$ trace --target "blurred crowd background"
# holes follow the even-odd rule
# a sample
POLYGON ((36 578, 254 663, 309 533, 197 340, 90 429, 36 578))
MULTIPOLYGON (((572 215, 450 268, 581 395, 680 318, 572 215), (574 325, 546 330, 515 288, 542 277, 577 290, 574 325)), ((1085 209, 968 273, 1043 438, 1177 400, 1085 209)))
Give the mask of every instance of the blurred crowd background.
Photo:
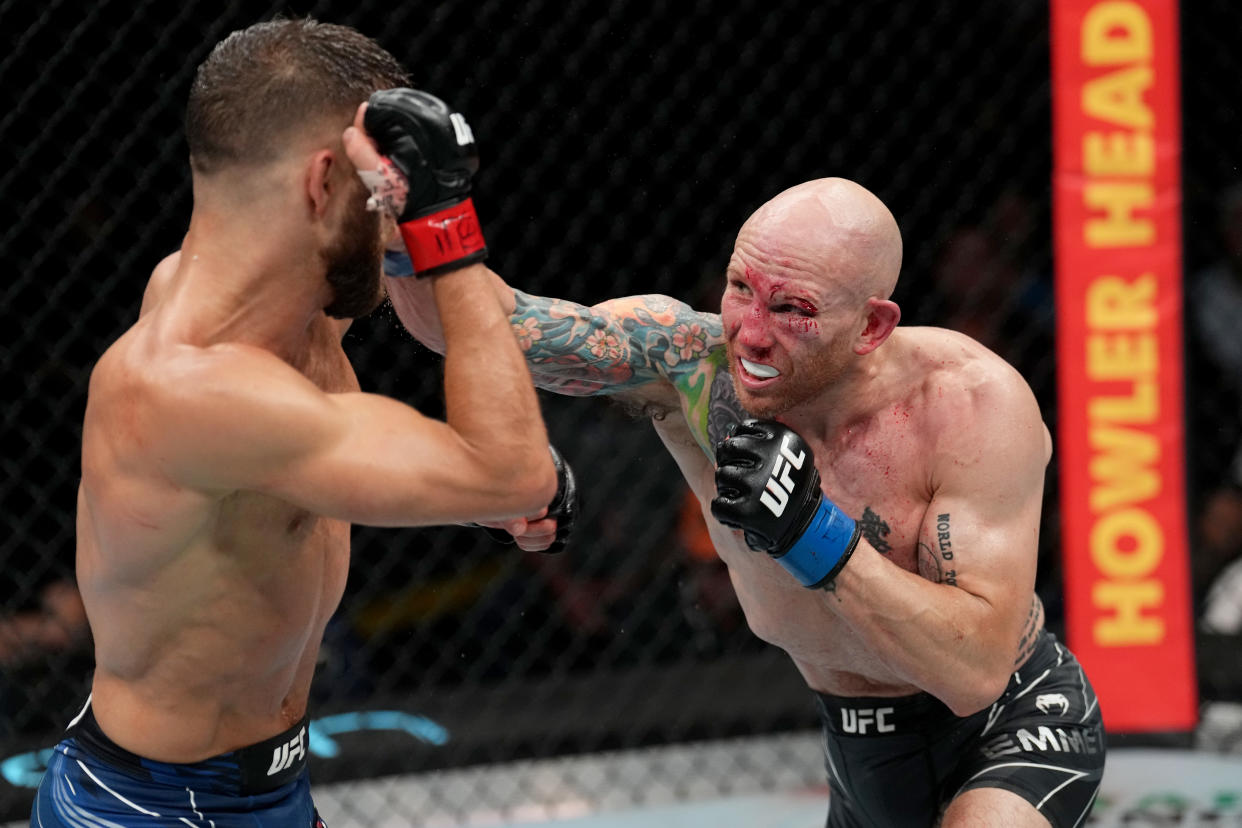
MULTIPOLYGON (((224 34, 278 13, 354 25, 401 58, 417 85, 448 100, 469 118, 483 155, 474 193, 497 271, 522 290, 589 303, 624 294, 664 293, 714 310, 735 231, 756 206, 793 183, 832 174, 856 179, 884 199, 901 223, 907 253, 897 297, 906 323, 944 326, 970 334, 1014 364, 1032 385, 1055 436, 1056 410, 1050 204, 1051 152, 1048 6, 1035 0, 995 0, 974 4, 821 0, 498 0, 161 3, 150 0, 0 2, 0 317, 5 445, 0 491, 0 746, 6 755, 48 747, 87 694, 91 638, 73 582, 74 518, 80 427, 90 369, 107 345, 135 319, 146 279, 157 260, 178 247, 191 205, 181 117, 193 69, 224 34)), ((783 657, 750 635, 685 486, 649 425, 605 401, 543 397, 552 439, 579 472, 584 511, 571 547, 559 557, 528 554, 460 526, 411 531, 356 528, 348 591, 328 634, 314 690, 318 714, 399 709, 445 726, 451 737, 384 749, 382 740, 349 767, 325 763, 317 780, 814 727, 812 703, 783 657)), ((1241 5, 1228 0, 1197 0, 1182 7, 1187 460, 1194 601, 1202 652, 1236 652, 1242 624, 1242 175, 1238 164, 1241 5)), ((386 306, 353 326, 346 343, 364 389, 396 396, 432 415, 441 415, 439 358, 412 340, 386 306)), ((1038 588, 1054 632, 1063 630, 1055 456, 1048 480, 1038 588)), ((1242 702, 1242 659, 1199 658, 1203 702, 1242 702)), ((0 784, 0 817, 22 815, 21 791, 0 784)))

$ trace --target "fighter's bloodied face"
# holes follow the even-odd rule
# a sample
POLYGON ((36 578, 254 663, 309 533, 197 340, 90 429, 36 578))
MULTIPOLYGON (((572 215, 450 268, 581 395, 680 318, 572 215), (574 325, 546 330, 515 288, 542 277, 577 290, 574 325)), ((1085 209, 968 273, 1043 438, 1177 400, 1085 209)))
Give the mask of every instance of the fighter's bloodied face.
POLYGON ((743 232, 728 267, 726 288, 722 297, 721 312, 731 375, 740 403, 755 417, 773 417, 816 397, 844 373, 852 354, 850 342, 852 311, 845 300, 800 257, 773 256, 747 241, 743 232))
POLYGON ((355 176, 338 237, 322 252, 327 268, 326 278, 334 293, 334 298, 324 309, 329 316, 336 318, 360 318, 375 309, 383 299, 382 266, 383 249, 380 214, 366 210, 367 190, 355 176))

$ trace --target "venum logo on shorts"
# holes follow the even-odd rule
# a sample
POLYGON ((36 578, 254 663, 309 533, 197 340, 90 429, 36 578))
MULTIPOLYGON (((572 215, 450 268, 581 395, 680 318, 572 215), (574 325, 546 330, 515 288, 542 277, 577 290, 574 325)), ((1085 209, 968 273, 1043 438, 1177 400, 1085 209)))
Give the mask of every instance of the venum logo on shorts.
POLYGON ((790 476, 791 468, 795 470, 801 469, 806 457, 805 451, 801 451, 795 456, 790 449, 791 435, 783 436, 780 452, 765 490, 760 496, 760 500, 776 517, 780 517, 788 504, 789 498, 796 485, 790 476))
POLYGON ((1068 700, 1063 694, 1056 693, 1037 695, 1035 702, 1036 708, 1044 714, 1055 713, 1062 716, 1068 713, 1070 705, 1068 700))
POLYGON ((888 722, 886 718, 894 712, 893 706, 875 709, 865 708, 845 708, 841 709, 842 717, 842 729, 845 733, 865 735, 873 724, 876 733, 890 733, 896 730, 895 725, 888 722))
POLYGON ((275 774, 288 769, 296 763, 306 757, 305 741, 306 727, 301 727, 297 736, 286 743, 274 748, 272 762, 267 772, 267 777, 275 774))

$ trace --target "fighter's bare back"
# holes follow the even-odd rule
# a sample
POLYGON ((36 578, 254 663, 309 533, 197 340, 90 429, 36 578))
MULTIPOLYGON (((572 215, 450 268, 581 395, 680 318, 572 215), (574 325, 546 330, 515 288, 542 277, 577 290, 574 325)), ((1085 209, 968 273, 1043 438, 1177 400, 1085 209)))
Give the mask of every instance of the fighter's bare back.
MULTIPOLYGON (((349 524, 317 516, 270 496, 252 492, 203 492, 173 483, 150 448, 161 431, 175 426, 155 418, 153 399, 166 383, 180 382, 188 363, 200 370, 229 372, 233 358, 256 358, 239 345, 205 347, 186 336, 175 312, 161 307, 164 292, 176 257, 157 267, 140 320, 103 354, 92 375, 83 429, 82 474, 78 502, 78 579, 90 617, 108 619, 94 628, 97 661, 92 706, 101 725, 122 747, 158 761, 193 762, 249 744, 259 736, 283 731, 302 716, 324 626, 340 600, 349 566, 349 524)), ((309 346, 294 367, 326 393, 358 390, 357 379, 340 345, 340 323, 323 316, 308 331, 309 346)))

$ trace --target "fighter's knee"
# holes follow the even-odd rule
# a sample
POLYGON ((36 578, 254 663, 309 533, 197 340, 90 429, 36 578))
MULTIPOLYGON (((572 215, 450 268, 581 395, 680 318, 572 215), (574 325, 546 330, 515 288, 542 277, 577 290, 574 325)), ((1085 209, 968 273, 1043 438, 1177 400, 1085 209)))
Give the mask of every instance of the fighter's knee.
POLYGON ((994 828, 1001 825, 1013 828, 1051 828, 1049 821, 1030 803, 1015 793, 999 788, 975 788, 956 796, 944 811, 938 824, 944 828, 994 828))

